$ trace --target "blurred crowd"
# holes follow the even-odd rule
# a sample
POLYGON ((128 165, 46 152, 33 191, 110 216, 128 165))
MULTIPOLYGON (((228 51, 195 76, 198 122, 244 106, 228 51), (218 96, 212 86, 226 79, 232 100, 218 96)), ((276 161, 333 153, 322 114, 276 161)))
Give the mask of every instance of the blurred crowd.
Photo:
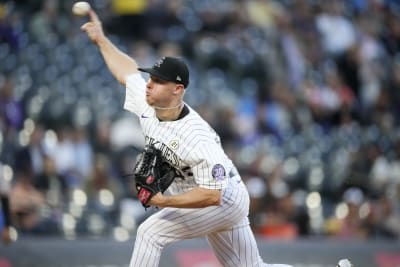
MULTIPOLYGON (((336 238, 375 239, 400 239, 400 3, 395 0, 348 0, 326 1, 304 0, 168 0, 93 0, 89 3, 99 14, 107 34, 117 46, 137 60, 140 66, 150 66, 161 56, 183 56, 190 66, 191 76, 185 100, 199 112, 220 135, 225 149, 240 171, 252 197, 250 218, 255 231, 260 237, 286 239, 321 236, 336 238)), ((145 211, 135 197, 131 176, 136 156, 143 146, 143 138, 136 118, 122 109, 124 90, 110 75, 100 55, 79 28, 88 18, 73 16, 70 11, 74 1, 43 0, 17 1, 1 1, 0 6, 0 179, 10 183, 9 197, 13 223, 20 233, 64 236, 69 239, 81 235, 112 235, 121 241, 134 234, 137 224, 156 209, 145 211)))

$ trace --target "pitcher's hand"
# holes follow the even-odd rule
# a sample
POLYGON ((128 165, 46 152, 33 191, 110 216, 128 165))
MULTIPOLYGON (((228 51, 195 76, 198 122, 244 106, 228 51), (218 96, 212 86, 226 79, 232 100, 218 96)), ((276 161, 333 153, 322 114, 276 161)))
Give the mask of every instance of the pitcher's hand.
POLYGON ((96 44, 99 44, 100 41, 105 38, 102 26, 102 24, 98 17, 96 13, 91 9, 89 12, 90 19, 91 20, 83 25, 82 25, 81 29, 86 32, 90 40, 96 44))

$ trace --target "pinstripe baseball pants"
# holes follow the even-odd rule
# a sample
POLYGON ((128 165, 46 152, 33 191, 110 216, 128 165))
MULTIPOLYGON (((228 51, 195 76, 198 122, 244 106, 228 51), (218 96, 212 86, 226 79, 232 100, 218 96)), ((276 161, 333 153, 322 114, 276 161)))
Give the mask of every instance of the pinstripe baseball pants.
POLYGON ((248 221, 249 201, 248 193, 242 181, 238 183, 232 181, 228 187, 222 191, 222 200, 220 206, 214 206, 198 209, 187 209, 165 208, 154 214, 141 224, 138 229, 134 248, 130 263, 130 267, 157 267, 159 263, 162 250, 165 246, 176 241, 204 236, 206 237, 216 256, 224 267, 248 267, 265 266, 259 254, 256 242, 248 221))

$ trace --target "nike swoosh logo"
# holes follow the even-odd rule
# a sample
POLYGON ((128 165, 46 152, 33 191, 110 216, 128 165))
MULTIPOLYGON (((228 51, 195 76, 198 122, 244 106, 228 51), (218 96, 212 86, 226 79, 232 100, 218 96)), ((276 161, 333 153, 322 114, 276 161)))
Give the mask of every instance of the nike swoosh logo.
POLYGON ((143 113, 141 116, 141 118, 149 118, 149 117, 144 115, 143 113))

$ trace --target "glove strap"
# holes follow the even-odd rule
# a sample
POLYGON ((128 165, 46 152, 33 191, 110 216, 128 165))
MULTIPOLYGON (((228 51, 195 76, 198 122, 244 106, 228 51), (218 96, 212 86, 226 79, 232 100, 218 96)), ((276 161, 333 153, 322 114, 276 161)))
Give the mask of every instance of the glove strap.
POLYGON ((138 193, 138 198, 144 206, 148 206, 146 205, 147 203, 150 199, 152 195, 152 192, 143 187, 142 186, 138 193))

